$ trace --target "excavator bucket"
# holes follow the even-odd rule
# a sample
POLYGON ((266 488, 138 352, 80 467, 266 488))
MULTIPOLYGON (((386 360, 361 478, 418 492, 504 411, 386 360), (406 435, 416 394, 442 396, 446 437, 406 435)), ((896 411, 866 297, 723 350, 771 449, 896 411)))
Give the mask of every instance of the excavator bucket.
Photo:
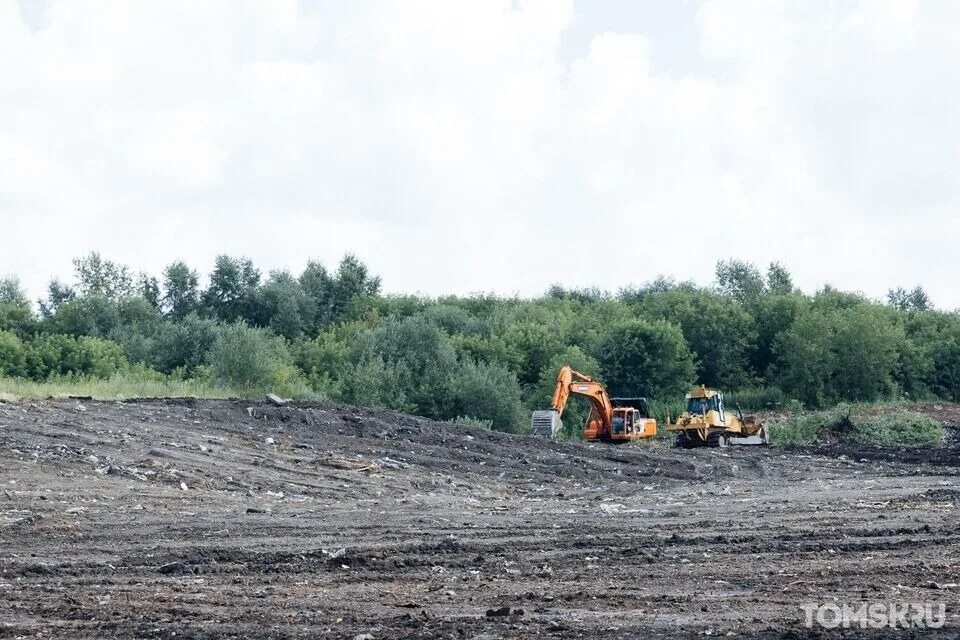
POLYGON ((531 423, 531 435, 544 437, 553 440, 562 427, 562 421, 558 412, 554 410, 541 410, 533 412, 531 423))

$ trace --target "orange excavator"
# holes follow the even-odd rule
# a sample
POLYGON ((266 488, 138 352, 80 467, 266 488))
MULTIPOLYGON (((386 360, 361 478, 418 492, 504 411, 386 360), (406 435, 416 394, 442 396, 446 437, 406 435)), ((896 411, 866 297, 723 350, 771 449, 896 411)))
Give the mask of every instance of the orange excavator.
POLYGON ((532 412, 531 434, 553 439, 562 427, 561 417, 571 394, 583 396, 589 400, 592 407, 584 425, 583 436, 586 441, 605 441, 617 443, 648 438, 656 435, 656 421, 650 417, 645 398, 611 399, 603 385, 589 377, 565 365, 559 372, 550 410, 532 412), (624 404, 629 406, 614 406, 614 400, 624 404))

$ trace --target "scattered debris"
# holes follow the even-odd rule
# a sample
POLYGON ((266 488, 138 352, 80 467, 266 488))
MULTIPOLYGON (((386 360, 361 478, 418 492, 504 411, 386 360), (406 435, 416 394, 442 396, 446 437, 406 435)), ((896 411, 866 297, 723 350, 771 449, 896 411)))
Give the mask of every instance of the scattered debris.
POLYGON ((285 400, 274 394, 271 393, 266 395, 266 401, 275 406, 281 407, 287 405, 289 402, 289 400, 285 400))
POLYGON ((406 469, 409 465, 392 459, 388 457, 379 458, 376 462, 380 467, 393 469, 398 470, 406 469))
MULTIPOLYGON (((248 418, 246 401, 194 400, 84 401, 91 419, 74 412, 75 401, 60 399, 31 407, 23 402, 0 405, 0 537, 5 551, 0 570, 0 618, 9 637, 36 635, 35 620, 42 620, 64 637, 122 634, 180 639, 187 616, 194 636, 309 635, 341 638, 452 637, 490 640, 500 637, 610 638, 663 636, 676 621, 684 638, 712 629, 712 636, 760 637, 804 619, 792 603, 879 599, 951 601, 960 591, 956 515, 960 502, 960 460, 954 447, 892 451, 849 443, 823 454, 808 448, 680 452, 661 442, 615 449, 569 442, 547 444, 519 435, 469 429, 473 441, 455 427, 388 411, 327 404, 280 409, 258 403, 248 418), (870 464, 837 464, 839 454, 870 464)), ((942 405, 959 418, 960 405, 942 405)))
POLYGON ((932 582, 927 583, 926 587, 932 589, 941 590, 956 589, 960 588, 960 583, 939 583, 931 581, 932 582))
POLYGON ((365 460, 356 460, 338 457, 319 459, 317 462, 321 465, 344 470, 348 470, 374 472, 380 472, 381 468, 377 463, 365 460))

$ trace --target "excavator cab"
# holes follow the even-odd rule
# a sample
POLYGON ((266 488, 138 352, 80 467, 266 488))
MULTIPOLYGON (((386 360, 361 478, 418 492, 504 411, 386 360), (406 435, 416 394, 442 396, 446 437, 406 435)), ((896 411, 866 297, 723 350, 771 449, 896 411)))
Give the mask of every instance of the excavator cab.
POLYGON ((611 431, 613 435, 620 435, 626 433, 628 428, 632 428, 632 411, 628 411, 624 409, 614 409, 612 420, 611 431))
POLYGON ((643 411, 633 406, 619 406, 613 408, 610 427, 609 439, 614 442, 619 442, 649 437, 656 433, 655 421, 649 418, 646 409, 646 402, 643 398, 629 399, 619 399, 613 399, 618 402, 624 400, 642 401, 643 411))
POLYGON ((613 436, 623 435, 635 433, 638 426, 640 426, 640 412, 632 407, 627 407, 619 408, 614 408, 611 424, 611 432, 613 436))

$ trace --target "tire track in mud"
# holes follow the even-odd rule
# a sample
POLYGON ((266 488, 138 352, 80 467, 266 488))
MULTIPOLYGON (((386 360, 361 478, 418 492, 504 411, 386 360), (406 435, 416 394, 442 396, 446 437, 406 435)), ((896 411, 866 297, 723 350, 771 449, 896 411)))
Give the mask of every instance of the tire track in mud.
POLYGON ((958 604, 958 590, 942 586, 960 582, 960 534, 955 527, 960 483, 948 449, 927 455, 933 464, 887 452, 759 449, 679 451, 656 444, 636 446, 547 442, 392 413, 334 405, 274 407, 235 401, 156 401, 124 402, 55 401, 0 406, 0 637, 38 634, 73 636, 213 638, 246 637, 555 637, 686 637, 735 633, 740 637, 806 637, 798 602, 928 598, 958 604), (506 606, 509 615, 486 616, 506 606))

